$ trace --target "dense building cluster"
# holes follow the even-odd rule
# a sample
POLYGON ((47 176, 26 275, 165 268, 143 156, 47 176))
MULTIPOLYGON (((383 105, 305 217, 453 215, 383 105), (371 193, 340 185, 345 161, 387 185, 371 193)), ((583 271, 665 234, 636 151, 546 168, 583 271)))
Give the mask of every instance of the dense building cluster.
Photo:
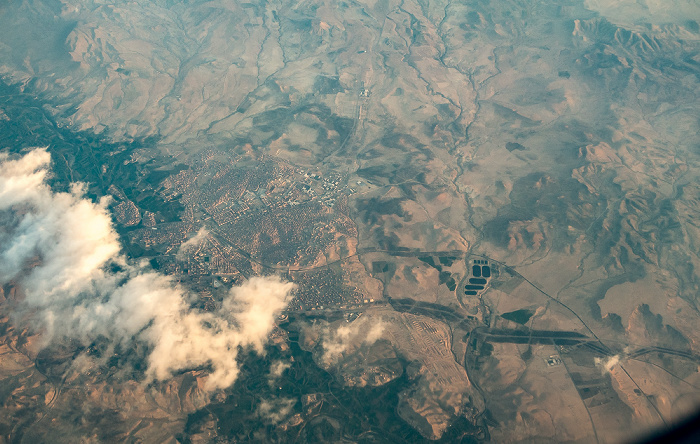
POLYGON ((293 311, 298 310, 303 310, 322 309, 330 306, 339 308, 352 306, 363 302, 363 295, 356 290, 344 284, 341 271, 327 267, 314 272, 294 274, 292 277, 299 289, 295 298, 290 304, 288 308, 293 311))
POLYGON ((127 227, 134 226, 138 225, 141 221, 141 215, 139 210, 135 204, 132 201, 128 200, 127 201, 123 201, 114 206, 112 212, 117 222, 127 227))
MULTIPOLYGON (((154 265, 166 273, 183 276, 221 276, 233 282, 255 274, 253 261, 273 267, 312 264, 329 247, 357 237, 357 229, 347 214, 347 199, 355 191, 346 185, 344 177, 292 165, 278 158, 224 155, 215 151, 206 151, 189 167, 165 178, 159 185, 159 195, 166 202, 179 202, 182 206, 180 221, 164 223, 161 214, 146 210, 142 211, 118 189, 110 190, 117 200, 117 221, 126 227, 133 227, 126 233, 130 241, 143 249, 154 265), (178 252, 182 244, 192 238, 204 226, 208 234, 186 250, 178 252)), ((344 286, 341 274, 328 271, 296 276, 301 290, 293 303, 300 309, 362 302, 362 295, 344 286)))
POLYGON ((202 213, 202 219, 210 225, 229 243, 243 249, 264 263, 276 264, 312 260, 324 249, 327 243, 337 238, 336 233, 348 237, 356 236, 355 227, 346 215, 334 208, 337 203, 343 211, 346 207, 347 196, 351 191, 342 184, 343 179, 337 175, 325 175, 318 171, 309 171, 274 158, 247 159, 240 157, 224 159, 211 151, 202 155, 200 162, 188 170, 182 171, 163 182, 164 194, 168 199, 180 199, 186 209, 202 213))
POLYGON ((157 224, 157 226, 130 231, 128 235, 131 242, 139 245, 147 249, 158 247, 158 251, 165 254, 175 251, 181 244, 187 240, 190 234, 197 229, 196 225, 186 222, 173 222, 171 223, 165 223, 157 224))

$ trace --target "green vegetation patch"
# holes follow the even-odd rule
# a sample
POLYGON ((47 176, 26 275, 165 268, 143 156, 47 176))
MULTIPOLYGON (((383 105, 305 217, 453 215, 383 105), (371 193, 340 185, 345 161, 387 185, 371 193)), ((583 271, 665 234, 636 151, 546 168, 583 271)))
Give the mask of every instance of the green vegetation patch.
POLYGON ((450 256, 440 256, 439 259, 440 264, 441 264, 448 267, 452 266, 452 265, 457 258, 458 257, 450 256))
POLYGON ((502 314, 501 315, 502 318, 515 322, 524 326, 534 314, 534 311, 525 309, 518 310, 502 314))
POLYGON ((456 287, 456 283, 454 279, 451 274, 452 273, 441 271, 439 274, 439 283, 447 285, 448 289, 451 291, 455 291, 456 287))

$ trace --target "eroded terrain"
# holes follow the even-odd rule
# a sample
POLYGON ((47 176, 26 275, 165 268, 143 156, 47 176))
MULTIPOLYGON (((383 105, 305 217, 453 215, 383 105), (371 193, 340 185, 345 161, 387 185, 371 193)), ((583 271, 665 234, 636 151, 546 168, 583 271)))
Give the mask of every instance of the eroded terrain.
POLYGON ((1 6, 0 31, 0 148, 17 155, 30 146, 47 146, 53 158, 51 186, 64 191, 75 181, 85 182, 89 199, 111 196, 110 211, 127 257, 173 277, 197 294, 191 309, 206 312, 218 309, 228 288, 256 275, 278 274, 298 285, 295 296, 278 320, 265 356, 242 356, 242 374, 232 387, 212 394, 202 390, 207 368, 188 369, 167 382, 143 384, 144 350, 121 350, 105 365, 86 369, 84 359, 102 346, 65 342, 42 348, 41 334, 10 318, 24 295, 14 281, 2 286, 1 441, 74 441, 77 436, 98 441, 212 442, 216 440, 413 442, 427 440, 620 442, 676 422, 700 405, 699 219, 700 11, 692 2, 678 1, 662 12, 638 2, 554 1, 477 1, 249 2, 48 2, 33 0, 1 6))

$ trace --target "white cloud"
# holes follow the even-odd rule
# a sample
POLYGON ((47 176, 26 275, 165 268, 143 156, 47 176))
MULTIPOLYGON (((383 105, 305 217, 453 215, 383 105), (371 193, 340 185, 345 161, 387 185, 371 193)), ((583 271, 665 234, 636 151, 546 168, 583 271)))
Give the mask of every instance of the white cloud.
POLYGON ((384 331, 384 323, 380 320, 372 325, 364 340, 364 342, 368 344, 372 344, 381 338, 384 331))
POLYGON ((179 260, 183 260, 191 253, 201 246, 206 239, 209 234, 208 230, 203 226, 197 233, 196 235, 189 239, 180 246, 175 257, 179 260))
POLYGON ((352 330, 350 326, 342 326, 333 332, 328 332, 326 338, 323 342, 324 353, 323 356, 323 360, 326 365, 329 365, 336 362, 349 348, 352 340, 357 332, 352 330))
POLYGON ((291 365, 289 362, 285 362, 280 360, 275 360, 270 366, 270 373, 269 382, 271 386, 275 381, 280 378, 287 369, 291 367, 291 365))
POLYGON ((145 342, 149 347, 147 374, 149 380, 165 380, 175 371, 208 364, 214 369, 205 383, 208 389, 226 388, 234 382, 238 373, 237 355, 239 347, 250 347, 261 352, 278 315, 285 307, 294 285, 275 277, 253 277, 238 287, 232 288, 216 313, 191 310, 188 302, 193 296, 169 278, 138 265, 129 264, 123 255, 104 200, 94 203, 83 197, 82 187, 77 185, 68 193, 53 192, 45 182, 51 157, 45 149, 35 149, 21 158, 10 160, 7 155, 0 155, 0 283, 19 282, 25 290, 24 311, 37 328, 43 329, 47 340, 70 337, 88 344, 101 335, 116 343, 145 342), (118 273, 107 271, 110 264, 119 264, 122 271, 118 273))
POLYGON ((324 351, 322 358, 323 362, 328 366, 335 363, 347 352, 355 345, 366 344, 372 344, 382 337, 384 327, 384 323, 380 320, 375 319, 371 327, 368 326, 367 318, 361 318, 348 325, 342 325, 332 332, 328 327, 322 334, 324 337, 322 344, 324 351))
POLYGON ((296 402, 294 399, 286 398, 279 398, 281 399, 266 400, 262 400, 257 410, 258 416, 274 424, 277 424, 287 417, 291 412, 296 402))
POLYGON ((600 367, 601 367, 601 371, 605 374, 606 373, 610 373, 615 366, 620 362, 620 355, 615 355, 606 359, 602 359, 597 357, 594 358, 594 363, 600 367))
POLYGON ((11 226, 3 226, 2 250, 0 250, 0 280, 7 281, 20 274, 28 259, 38 255, 42 261, 41 266, 33 268, 25 280, 29 298, 75 298, 90 285, 94 279, 101 279, 105 277, 101 269, 109 260, 117 260, 120 247, 106 210, 106 200, 96 204, 81 198, 82 190, 80 186, 74 186, 71 193, 53 193, 45 183, 50 156, 45 149, 36 149, 17 160, 7 160, 6 156, 0 157, 0 211, 6 211, 14 207, 21 207, 21 217, 12 221, 11 226))
POLYGON ((291 363, 280 360, 274 360, 270 365, 270 369, 268 377, 268 383, 270 387, 275 387, 278 383, 279 379, 281 378, 285 371, 291 367, 291 363))

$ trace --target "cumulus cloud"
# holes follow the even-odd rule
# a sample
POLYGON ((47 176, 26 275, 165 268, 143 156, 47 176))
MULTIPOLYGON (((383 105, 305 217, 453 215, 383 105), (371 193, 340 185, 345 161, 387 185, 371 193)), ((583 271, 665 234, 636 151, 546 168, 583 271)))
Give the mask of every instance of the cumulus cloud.
POLYGON ((597 357, 593 359, 595 364, 600 367, 603 374, 611 372, 615 365, 617 365, 620 361, 620 355, 615 355, 607 358, 608 359, 602 359, 597 357))
POLYGON ((366 338, 365 336, 364 343, 371 344, 375 342, 380 339, 383 334, 384 330, 384 323, 381 321, 374 323, 368 332, 366 338))
MULTIPOLYGON (((230 290, 217 312, 203 312, 190 309, 191 294, 167 277, 139 265, 130 264, 122 253, 107 207, 107 198, 95 203, 83 197, 83 187, 75 184, 69 193, 55 192, 45 183, 49 173, 50 155, 46 149, 34 149, 20 158, 10 159, 7 154, 0 154, 0 283, 17 282, 24 288, 26 296, 23 307, 27 317, 43 330, 48 341, 68 337, 88 344, 100 337, 107 338, 114 345, 128 346, 136 341, 145 343, 149 348, 147 373, 148 380, 165 380, 176 371, 209 364, 212 369, 205 386, 209 389, 226 388, 234 382, 238 374, 237 354, 240 347, 261 351, 279 313, 285 308, 294 285, 275 277, 255 277, 230 290)), ((206 231, 200 231, 193 239, 206 237, 206 231)))
POLYGON ((281 422, 284 419, 289 416, 296 402, 294 399, 284 398, 268 400, 262 400, 257 411, 258 416, 274 424, 281 422))
POLYGON ((335 331, 327 330, 324 334, 325 337, 322 344, 324 351, 322 357, 323 362, 327 365, 331 365, 337 362, 339 358, 349 350, 353 345, 368 344, 372 344, 382 337, 384 326, 383 322, 379 321, 374 323, 367 329, 367 322, 362 322, 362 320, 357 320, 351 324, 338 327, 335 331))
POLYGON ((270 372, 268 380, 269 384, 272 385, 280 378, 287 369, 291 367, 291 365, 289 362, 285 362, 280 360, 275 360, 270 366, 270 372))
POLYGON ((208 230, 203 226, 197 233, 196 235, 189 239, 180 246, 176 254, 176 258, 181 261, 185 259, 188 255, 197 250, 205 241, 209 234, 208 230))
POLYGON ((328 365, 329 365, 335 362, 347 351, 351 344, 351 342, 357 332, 353 330, 350 326, 340 326, 335 332, 329 333, 325 340, 323 342, 323 350, 324 348, 323 361, 328 365))

